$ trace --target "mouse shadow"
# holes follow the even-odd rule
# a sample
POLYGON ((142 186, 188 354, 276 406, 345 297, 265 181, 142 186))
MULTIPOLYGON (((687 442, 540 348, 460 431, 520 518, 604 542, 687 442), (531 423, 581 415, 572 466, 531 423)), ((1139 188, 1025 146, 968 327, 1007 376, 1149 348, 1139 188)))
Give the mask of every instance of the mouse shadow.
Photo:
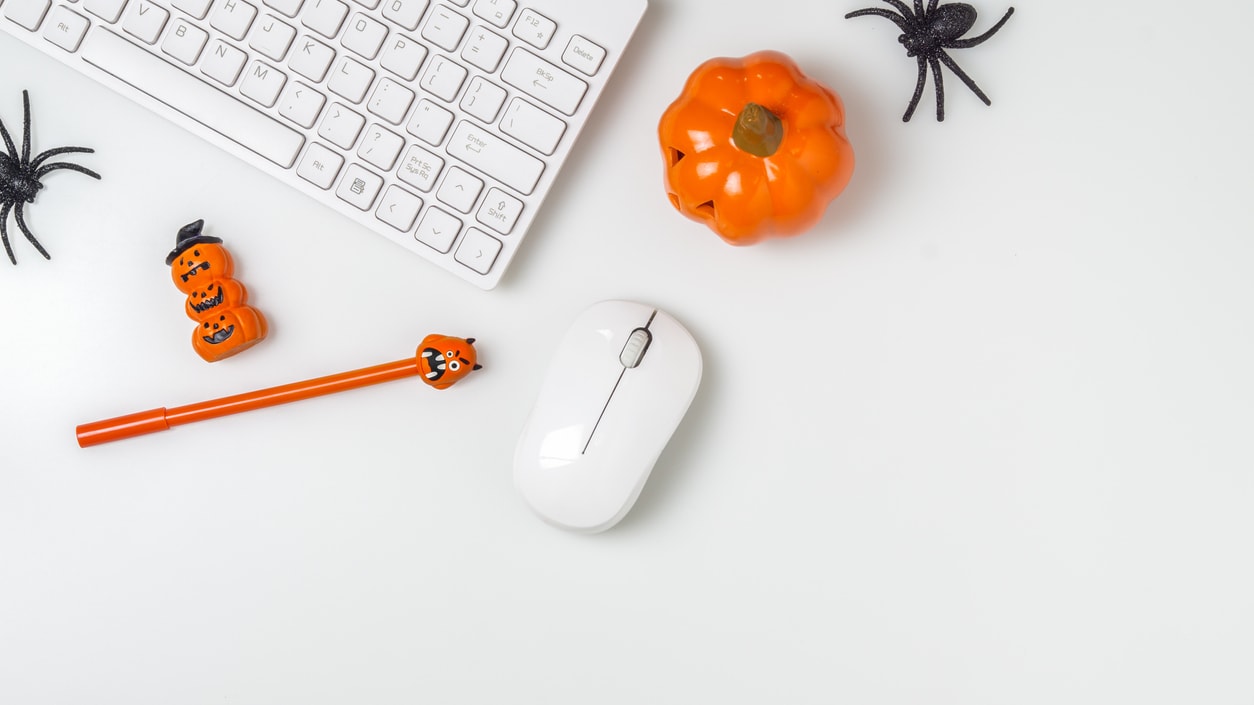
POLYGON ((721 371, 717 357, 703 355, 703 366, 701 383, 684 417, 658 458, 633 507, 621 521, 605 533, 627 533, 642 530, 650 524, 662 521, 667 514, 680 511, 685 497, 692 495, 691 487, 697 480, 698 458, 717 438, 713 428, 714 411, 720 403, 721 371))

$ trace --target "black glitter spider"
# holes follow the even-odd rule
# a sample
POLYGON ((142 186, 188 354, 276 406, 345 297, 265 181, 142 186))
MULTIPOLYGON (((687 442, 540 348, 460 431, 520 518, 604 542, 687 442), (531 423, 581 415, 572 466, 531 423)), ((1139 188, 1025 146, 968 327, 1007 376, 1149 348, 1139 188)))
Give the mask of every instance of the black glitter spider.
POLYGON ((23 213, 24 204, 33 202, 42 185, 40 179, 48 173, 57 169, 71 169, 100 180, 100 175, 79 165, 64 162, 44 163, 51 156, 68 153, 93 153, 94 149, 79 147, 65 147, 48 150, 30 159, 30 105, 27 91, 23 90, 24 119, 23 142, 20 157, 8 131, 0 119, 0 131, 7 149, 7 154, 0 153, 0 238, 12 264, 16 265, 16 260, 8 239, 7 224, 9 212, 13 210, 16 223, 24 235, 45 258, 51 260, 50 256, 40 244, 26 225, 23 213))
POLYGON ((938 121, 944 121, 944 90, 940 67, 942 63, 952 71, 988 106, 992 102, 944 50, 947 49, 965 49, 981 44, 998 31, 1015 11, 1013 7, 988 31, 976 37, 965 39, 959 38, 974 26, 977 16, 976 8, 964 3, 949 3, 938 6, 939 0, 930 0, 925 11, 922 0, 914 0, 914 12, 900 0, 883 0, 898 10, 899 14, 880 8, 868 8, 846 14, 846 19, 868 15, 881 16, 894 22, 903 32, 897 40, 906 48, 908 56, 917 57, 918 69, 918 80, 913 96, 903 117, 903 122, 909 122, 919 101, 925 85, 929 65, 934 77, 938 121))

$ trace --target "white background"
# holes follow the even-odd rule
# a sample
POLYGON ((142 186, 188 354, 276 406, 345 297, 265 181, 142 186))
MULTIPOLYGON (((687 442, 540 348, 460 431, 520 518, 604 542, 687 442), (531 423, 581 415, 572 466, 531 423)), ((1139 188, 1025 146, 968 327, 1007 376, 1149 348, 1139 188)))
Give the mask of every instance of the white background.
MULTIPOLYGON (((994 101, 987 108, 948 73, 947 122, 936 124, 930 87, 910 124, 900 122, 916 77, 889 21, 842 16, 874 0, 655 0, 510 274, 490 293, 460 282, 8 37, 0 36, 0 114, 12 131, 21 118, 20 89, 32 90, 36 149, 83 143, 99 151, 75 159, 103 173, 101 183, 64 170, 51 175, 27 218, 54 260, 43 261, 9 223, 20 266, 0 262, 0 703, 57 704, 483 703, 1244 704, 1254 703, 1254 434, 1254 216, 1247 3, 1020 1, 1010 22, 988 43, 953 55, 994 101), (606 298, 630 298, 665 308, 690 328, 706 355, 703 386, 632 513, 617 528, 598 536, 567 535, 536 520, 512 489, 511 455, 557 337, 586 306, 606 298), (843 97, 858 162, 852 184, 808 235, 736 249, 674 212, 662 191, 656 121, 699 62, 762 49, 782 50, 843 97), (408 380, 84 450, 74 444, 76 424, 405 358, 427 332, 479 337, 483 371, 445 393, 408 380), (179 226, 202 216, 237 258, 238 276, 272 324, 271 339, 238 357, 208 366, 189 350, 189 324, 163 262, 179 226)), ((980 33, 1006 8, 981 0, 980 33)))

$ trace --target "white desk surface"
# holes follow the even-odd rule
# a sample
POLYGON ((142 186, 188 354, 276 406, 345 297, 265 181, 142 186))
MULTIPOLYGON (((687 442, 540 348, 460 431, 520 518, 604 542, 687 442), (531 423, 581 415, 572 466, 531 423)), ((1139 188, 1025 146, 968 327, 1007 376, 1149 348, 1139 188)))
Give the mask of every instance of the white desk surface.
MULTIPOLYGON (((477 703, 1248 704, 1254 699, 1254 478, 1254 215, 1247 3, 1020 1, 1012 20, 987 44, 954 55, 994 101, 987 108, 947 73, 948 121, 936 124, 930 87, 912 123, 900 122, 916 76, 888 21, 841 18, 874 0, 782 0, 754 18, 747 1, 656 0, 521 254, 497 291, 479 292, 7 37, 0 36, 0 114, 12 131, 20 119, 20 89, 32 90, 36 148, 88 144, 99 152, 77 159, 105 175, 101 182, 57 171, 27 216, 54 259, 46 262, 10 227, 20 266, 0 266, 0 701, 15 704, 477 703), (635 299, 665 308, 688 326, 705 350, 705 376, 697 398, 628 519, 602 536, 563 534, 532 517, 511 486, 511 454, 557 337, 583 308, 605 298, 635 299), (747 249, 730 247, 673 211, 662 191, 656 120, 701 60, 777 48, 843 96, 858 163, 852 184, 809 235, 747 249), (75 424, 159 406, 172 406, 406 357, 428 331, 478 337, 484 370, 446 393, 409 380, 84 450, 74 444, 75 424), (240 278, 274 326, 269 341, 211 367, 192 354, 181 300, 162 264, 178 226, 202 216, 237 256, 240 278)), ((979 29, 993 23, 1005 5, 981 0, 979 29)))

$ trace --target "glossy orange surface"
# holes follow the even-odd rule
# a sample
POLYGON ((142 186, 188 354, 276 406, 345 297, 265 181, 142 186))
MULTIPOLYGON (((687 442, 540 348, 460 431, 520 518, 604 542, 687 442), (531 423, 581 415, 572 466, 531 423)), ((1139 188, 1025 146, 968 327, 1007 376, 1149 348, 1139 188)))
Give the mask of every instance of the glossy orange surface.
POLYGON ((749 245, 768 237, 797 235, 817 224, 831 201, 847 186, 854 170, 854 152, 845 134, 844 107, 837 93, 806 77, 789 57, 779 52, 763 51, 739 59, 723 58, 709 60, 693 72, 678 99, 663 113, 658 130, 665 166, 665 186, 672 205, 687 217, 705 223, 731 245, 749 245), (738 147, 732 136, 742 111, 751 103, 764 107, 783 124, 783 138, 771 156, 758 156, 738 147))

